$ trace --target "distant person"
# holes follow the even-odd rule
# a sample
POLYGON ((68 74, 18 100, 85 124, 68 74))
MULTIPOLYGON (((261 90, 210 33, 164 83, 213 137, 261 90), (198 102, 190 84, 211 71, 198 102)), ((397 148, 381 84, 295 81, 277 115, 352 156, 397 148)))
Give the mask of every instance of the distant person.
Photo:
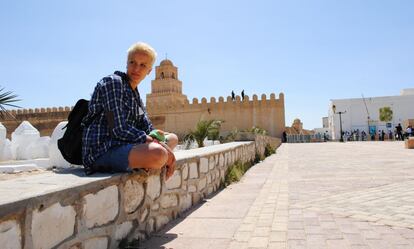
POLYGON ((388 138, 389 140, 393 140, 393 134, 391 130, 389 130, 388 134, 388 138))
POLYGON ((382 130, 381 135, 381 141, 385 141, 385 132, 386 131, 382 130))
POLYGON ((402 127, 400 123, 396 126, 396 136, 397 140, 404 140, 403 137, 402 131, 402 127))
POLYGON ((244 95, 244 90, 242 90, 241 95, 242 100, 244 100, 245 94, 244 95))
POLYGON ((234 101, 235 99, 235 94, 233 90, 231 93, 232 100, 234 101))
POLYGON ((287 141, 287 135, 286 131, 283 131, 282 136, 282 143, 286 143, 287 141))
POLYGON ((97 84, 89 103, 88 114, 83 121, 92 121, 83 131, 82 159, 86 170, 95 171, 126 172, 136 168, 151 169, 159 169, 166 165, 167 171, 165 177, 169 178, 174 172, 176 159, 172 151, 178 143, 178 137, 174 134, 165 132, 154 128, 146 112, 137 87, 146 76, 150 74, 156 58, 156 51, 146 43, 136 43, 129 48, 126 60, 126 73, 118 71, 101 79, 97 84))
POLYGON ((412 136, 413 130, 411 125, 409 125, 406 130, 406 137, 408 140, 408 137, 412 136))

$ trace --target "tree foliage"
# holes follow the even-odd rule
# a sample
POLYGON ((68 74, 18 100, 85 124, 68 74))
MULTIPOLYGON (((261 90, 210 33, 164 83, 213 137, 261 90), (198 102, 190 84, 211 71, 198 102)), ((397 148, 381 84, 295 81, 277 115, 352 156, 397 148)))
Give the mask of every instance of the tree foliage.
POLYGON ((184 142, 187 144, 187 148, 191 143, 191 142, 196 141, 198 145, 198 147, 204 147, 204 141, 207 137, 213 140, 217 140, 219 136, 220 129, 223 122, 224 121, 218 120, 202 120, 197 123, 197 124, 194 130, 190 131, 184 138, 184 142))
POLYGON ((14 107, 17 108, 21 108, 18 106, 13 104, 13 103, 21 100, 17 99, 17 95, 14 94, 10 91, 4 91, 4 88, 0 87, 0 118, 3 119, 7 116, 9 116, 13 117, 12 114, 11 114, 7 111, 6 106, 14 107))
POLYGON ((384 122, 388 122, 392 120, 393 114, 393 112, 390 107, 383 107, 379 109, 379 115, 380 113, 379 117, 380 121, 384 122))

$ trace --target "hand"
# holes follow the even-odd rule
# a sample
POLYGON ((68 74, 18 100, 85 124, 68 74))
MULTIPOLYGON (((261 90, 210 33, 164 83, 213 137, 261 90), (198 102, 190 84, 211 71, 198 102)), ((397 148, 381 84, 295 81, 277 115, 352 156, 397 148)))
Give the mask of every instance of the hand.
POLYGON ((154 140, 151 136, 147 135, 146 136, 146 143, 149 143, 154 141, 154 140))
MULTIPOLYGON (((175 170, 176 160, 174 153, 168 148, 167 150, 168 152, 168 158, 166 163, 166 167, 167 171, 166 174, 166 178, 167 180, 173 175, 175 170)), ((167 145, 166 147, 168 147, 167 145)))

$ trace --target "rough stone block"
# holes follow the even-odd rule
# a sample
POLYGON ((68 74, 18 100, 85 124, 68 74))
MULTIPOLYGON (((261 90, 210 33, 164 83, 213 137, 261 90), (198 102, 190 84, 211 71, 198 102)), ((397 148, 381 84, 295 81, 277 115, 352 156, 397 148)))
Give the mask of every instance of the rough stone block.
POLYGON ((210 184, 212 180, 212 176, 213 175, 209 174, 205 177, 207 177, 207 184, 210 184))
POLYGON ((182 212, 188 209, 192 206, 192 198, 190 194, 185 194, 187 195, 180 196, 180 206, 181 212, 182 212))
POLYGON ((188 192, 192 193, 190 192, 196 192, 197 191, 196 186, 192 185, 189 185, 188 188, 188 192))
POLYGON ((197 193, 192 193, 192 202, 194 206, 196 204, 199 203, 202 198, 201 194, 197 193))
POLYGON ((222 182, 224 182, 225 176, 225 170, 221 169, 220 170, 220 178, 222 182))
POLYGON ((193 162, 191 164, 190 162, 189 169, 189 175, 190 179, 194 179, 198 178, 198 174, 197 163, 193 162))
POLYGON ((31 229, 33 244, 33 248, 38 249, 51 248, 70 236, 74 233, 76 212, 74 208, 71 206, 62 207, 60 203, 56 203, 51 206, 41 211, 37 210, 33 212, 31 229))
POLYGON ((151 210, 155 211, 159 209, 160 206, 157 202, 155 205, 154 203, 151 207, 151 210))
POLYGON ((225 162, 223 154, 220 154, 219 159, 219 167, 224 167, 224 160, 225 162))
POLYGON ((100 191, 95 194, 89 194, 84 197, 85 203, 83 209, 83 214, 85 221, 86 226, 89 228, 96 226, 102 225, 114 220, 118 213, 119 208, 118 197, 118 190, 117 186, 113 185, 104 189, 100 191))
POLYGON ((147 195, 153 200, 160 196, 161 192, 161 187, 160 176, 158 175, 152 175, 148 177, 147 182, 147 195))
POLYGON ((208 186, 207 194, 209 195, 214 192, 214 187, 210 186, 209 188, 208 186))
POLYGON ((21 231, 20 226, 17 222, 16 220, 11 220, 0 223, 0 244, 2 248, 15 249, 21 249, 21 231))
POLYGON ((213 156, 211 156, 209 160, 209 169, 211 170, 215 168, 215 160, 213 156))
POLYGON ((219 154, 215 154, 214 159, 216 167, 217 166, 219 165, 219 154))
POLYGON ((132 180, 129 180, 125 183, 124 188, 124 209, 126 213, 132 213, 136 210, 143 200, 144 198, 145 192, 143 187, 142 184, 136 181, 132 180))
POLYGON ((182 176, 184 180, 188 179, 188 164, 184 164, 184 166, 182 168, 182 176))
POLYGON ((154 230, 154 226, 155 222, 154 218, 150 218, 148 221, 148 222, 145 229, 147 234, 149 234, 153 232, 154 230))
POLYGON ((200 173, 207 173, 209 169, 209 159, 207 158, 200 158, 200 173))
POLYGON ((128 222, 125 222, 116 226, 115 237, 116 240, 121 240, 126 237, 131 230, 133 226, 131 221, 126 221, 128 222))
POLYGON ((76 243, 78 244, 73 245, 70 247, 68 248, 71 249, 82 249, 81 245, 79 244, 81 243, 76 243))
POLYGON ((155 223, 155 227, 156 231, 158 231, 165 225, 169 222, 169 218, 166 216, 157 216, 156 219, 155 223))
POLYGON ((201 191, 206 187, 207 183, 207 180, 205 176, 204 178, 200 179, 198 183, 198 190, 201 191))
POLYGON ((230 163, 230 154, 229 153, 225 153, 225 165, 229 165, 230 163))
POLYGON ((107 249, 108 247, 108 238, 106 237, 95 237, 97 238, 92 238, 85 241, 84 244, 84 249, 107 249))
POLYGON ((166 185, 167 189, 173 189, 180 188, 182 180, 181 179, 181 172, 178 170, 176 170, 173 175, 173 176, 169 178, 166 182, 166 185))
POLYGON ((142 213, 141 212, 140 218, 141 219, 139 219, 142 224, 147 218, 149 214, 149 209, 147 208, 146 207, 142 213))
POLYGON ((176 195, 174 194, 166 194, 162 196, 161 201, 161 207, 164 208, 174 207, 178 205, 178 199, 176 195))

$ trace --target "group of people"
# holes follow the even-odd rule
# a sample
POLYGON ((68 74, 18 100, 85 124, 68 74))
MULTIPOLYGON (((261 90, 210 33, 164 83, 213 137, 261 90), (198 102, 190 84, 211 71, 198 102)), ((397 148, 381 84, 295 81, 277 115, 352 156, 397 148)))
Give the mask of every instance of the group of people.
MULTIPOLYGON (((235 96, 236 96, 233 90, 231 93, 232 100, 234 101, 235 100, 235 96)), ((245 96, 244 90, 242 90, 241 95, 241 99, 243 100, 245 96)))
MULTIPOLYGON (((394 140, 401 140, 401 141, 411 136, 414 136, 414 131, 411 125, 409 125, 403 133, 403 129, 400 123, 395 127, 394 131, 390 130, 378 130, 378 132, 370 132, 369 135, 369 139, 372 141, 379 140, 377 141, 394 140)), ((368 135, 365 131, 361 131, 358 129, 354 130, 350 131, 352 132, 347 131, 343 132, 343 136, 345 140, 350 141, 367 141, 368 139, 368 135)))

